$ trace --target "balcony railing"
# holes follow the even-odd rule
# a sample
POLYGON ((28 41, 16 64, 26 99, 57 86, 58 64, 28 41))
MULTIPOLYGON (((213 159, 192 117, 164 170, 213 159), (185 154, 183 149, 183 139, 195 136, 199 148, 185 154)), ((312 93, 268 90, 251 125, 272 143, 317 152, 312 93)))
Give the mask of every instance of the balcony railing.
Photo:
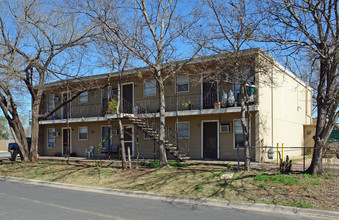
MULTIPOLYGON (((177 96, 176 95, 172 96, 166 96, 165 99, 166 108, 166 112, 176 111, 176 110, 180 111, 187 110, 197 110, 217 108, 221 107, 222 108, 237 106, 239 106, 239 101, 236 96, 236 101, 232 104, 227 102, 223 103, 221 97, 216 93, 204 93, 202 94, 195 94, 183 95, 181 94, 177 96), (220 106, 219 104, 220 101, 220 106)), ((144 107, 148 113, 160 112, 159 97, 153 97, 141 100, 136 100, 134 104, 134 111, 138 111, 138 106, 144 106, 144 107)), ((254 97, 251 97, 250 104, 254 104, 254 97)))
MULTIPOLYGON (((220 108, 232 107, 239 104, 236 102, 233 104, 223 103, 217 104, 221 101, 221 97, 216 93, 207 93, 203 94, 189 94, 185 95, 181 94, 169 96, 165 96, 166 112, 190 110, 197 110, 217 108, 222 107, 220 108)), ((70 108, 70 113, 69 118, 96 117, 101 117, 107 115, 107 105, 103 106, 100 104, 80 104, 78 105, 72 105, 70 108)), ((160 111, 159 98, 157 97, 151 97, 143 99, 134 101, 134 105, 132 109, 129 105, 124 105, 122 102, 122 112, 127 113, 140 113, 141 110, 143 114, 144 113, 155 113, 160 111)), ((50 117, 46 120, 57 119, 66 119, 66 112, 62 109, 53 116, 54 117, 50 117)), ((255 100, 252 97, 251 104, 253 104, 255 100)))
POLYGON ((101 104, 82 104, 80 105, 72 106, 71 109, 71 117, 73 118, 90 117, 103 116, 106 114, 106 110, 102 108, 101 104))

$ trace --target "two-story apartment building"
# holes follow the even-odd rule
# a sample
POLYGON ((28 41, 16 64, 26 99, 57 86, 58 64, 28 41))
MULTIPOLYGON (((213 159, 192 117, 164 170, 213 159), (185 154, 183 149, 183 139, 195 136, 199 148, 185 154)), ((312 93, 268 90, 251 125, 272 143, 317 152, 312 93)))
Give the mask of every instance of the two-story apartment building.
MULTIPOLYGON (((239 93, 239 85, 232 83, 228 80, 204 80, 205 72, 195 73, 187 73, 168 78, 165 82, 166 120, 166 136, 168 152, 178 158, 225 160, 235 160, 237 156, 237 145, 241 146, 244 140, 240 120, 240 109, 237 97, 239 93)), ((312 114, 312 98, 311 89, 297 77, 278 63, 271 57, 260 49, 253 49, 246 53, 252 56, 258 56, 269 61, 269 67, 264 74, 254 69, 250 71, 254 94, 250 94, 250 146, 272 146, 282 142, 287 146, 304 146, 304 126, 311 124, 312 114), (263 79, 268 76, 271 80, 263 79)), ((108 110, 109 100, 117 98, 117 74, 111 77, 110 87, 84 92, 69 104, 63 106, 52 118, 40 121, 39 146, 39 155, 49 155, 73 153, 77 156, 85 156, 85 149, 91 146, 95 146, 94 157, 105 158, 107 151, 115 151, 119 143, 117 115, 108 110)), ((157 153, 157 126, 159 119, 159 95, 156 81, 145 68, 125 72, 121 79, 121 89, 123 101, 121 107, 124 114, 123 122, 125 135, 125 145, 131 148, 132 157, 145 158, 153 158, 157 153)), ((67 91, 58 90, 58 82, 47 84, 42 110, 47 112, 67 97, 67 91)), ((267 161, 267 150, 252 148, 251 153, 252 160, 259 161, 267 161)), ((107 74, 84 77, 81 81, 100 80, 107 83, 107 74)), ((212 62, 216 58, 212 56, 204 59, 198 58, 187 64, 192 66, 207 62, 212 62)), ((208 71, 214 71, 212 66, 208 71)), ((239 153, 242 158, 244 153, 239 153)), ((78 79, 75 83, 81 83, 78 79)))

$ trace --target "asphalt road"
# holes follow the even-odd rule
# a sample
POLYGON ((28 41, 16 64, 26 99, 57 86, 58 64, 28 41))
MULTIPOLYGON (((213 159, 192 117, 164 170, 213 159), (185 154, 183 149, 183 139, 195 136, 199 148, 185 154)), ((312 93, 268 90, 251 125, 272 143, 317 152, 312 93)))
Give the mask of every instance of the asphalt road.
POLYGON ((0 151, 0 160, 3 160, 8 159, 12 156, 11 155, 9 152, 5 151, 0 151))
POLYGON ((284 219, 312 219, 294 215, 283 215, 275 213, 246 211, 235 209, 230 209, 193 204, 172 202, 121 196, 116 196, 87 192, 72 190, 55 188, 17 183, 4 182, 0 181, 0 220, 15 219, 32 219, 36 220, 43 219, 115 219, 119 220, 128 219, 193 219, 251 219, 258 220, 273 219, 277 220, 284 219))

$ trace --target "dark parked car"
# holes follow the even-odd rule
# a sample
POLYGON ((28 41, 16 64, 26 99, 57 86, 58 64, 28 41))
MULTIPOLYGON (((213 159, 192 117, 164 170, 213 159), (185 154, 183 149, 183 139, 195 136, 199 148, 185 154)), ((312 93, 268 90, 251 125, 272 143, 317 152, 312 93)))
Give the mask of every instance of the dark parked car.
MULTIPOLYGON (((18 154, 19 154, 22 161, 23 157, 21 152, 17 144, 18 143, 9 143, 8 146, 8 150, 11 154, 11 158, 10 159, 11 161, 15 161, 18 154)), ((28 137, 26 138, 27 142, 29 151, 30 150, 31 144, 31 139, 32 138, 28 137)))

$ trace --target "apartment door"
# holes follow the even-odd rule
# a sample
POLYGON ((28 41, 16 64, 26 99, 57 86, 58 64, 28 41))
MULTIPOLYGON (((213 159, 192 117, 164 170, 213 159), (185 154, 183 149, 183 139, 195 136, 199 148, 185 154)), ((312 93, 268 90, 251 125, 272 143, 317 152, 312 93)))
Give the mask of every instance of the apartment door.
POLYGON ((132 157, 134 155, 133 142, 134 141, 133 136, 134 136, 133 133, 133 128, 131 127, 125 127, 124 130, 124 138, 125 146, 125 150, 126 156, 128 151, 127 150, 129 146, 130 149, 130 153, 132 157))
POLYGON ((203 109, 209 109, 214 108, 214 103, 217 102, 217 82, 209 81, 204 81, 203 84, 203 109))
MULTIPOLYGON (((62 110, 62 118, 65 119, 70 118, 71 116, 70 103, 66 103, 68 104, 63 105, 62 110)), ((68 93, 63 93, 63 100, 64 102, 68 99, 70 98, 70 94, 68 93)))
POLYGON ((62 133, 62 138, 63 152, 62 150, 63 155, 69 155, 67 154, 71 153, 71 129, 69 128, 63 128, 62 133))
POLYGON ((129 84, 123 84, 122 87, 122 93, 123 101, 122 99, 123 105, 123 112, 126 113, 133 113, 133 84, 131 83, 129 84))
POLYGON ((219 122, 215 121, 203 122, 203 158, 206 159, 218 159, 218 154, 217 150, 218 146, 218 123, 219 122))
POLYGON ((101 150, 105 152, 109 152, 110 151, 111 141, 111 130, 109 126, 103 126, 102 129, 102 143, 101 150))

